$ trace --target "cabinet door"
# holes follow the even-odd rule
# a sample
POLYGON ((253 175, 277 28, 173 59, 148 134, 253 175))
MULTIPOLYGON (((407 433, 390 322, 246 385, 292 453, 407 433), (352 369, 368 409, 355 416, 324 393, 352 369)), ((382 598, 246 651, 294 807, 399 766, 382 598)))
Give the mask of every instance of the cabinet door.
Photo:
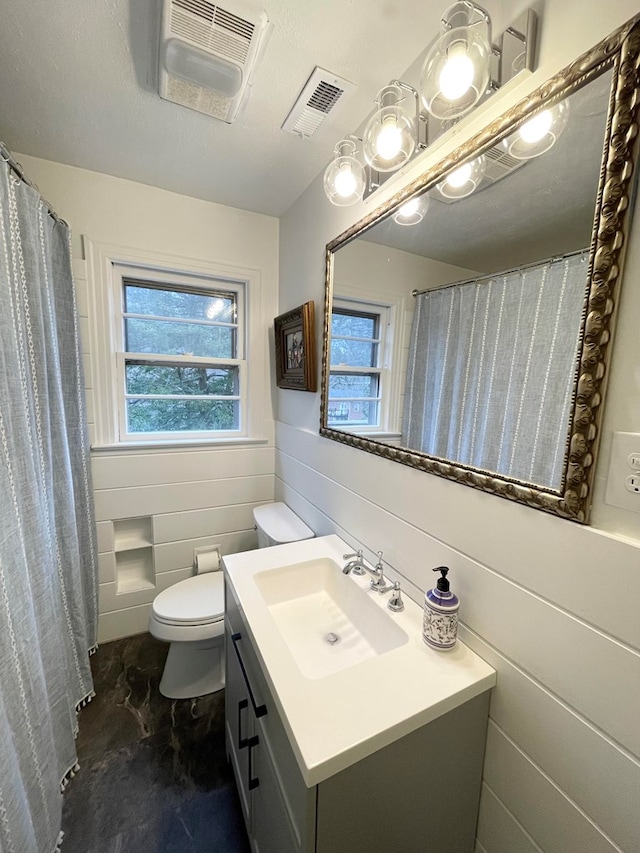
POLYGON ((298 853, 299 849, 291 824, 265 738, 262 734, 260 725, 256 725, 256 746, 252 748, 251 767, 254 786, 252 793, 253 827, 253 837, 256 853, 298 853))
POLYGON ((225 638, 225 656, 226 670, 225 703, 226 731, 227 748, 233 767, 246 823, 250 827, 249 751, 249 742, 254 734, 254 718, 244 677, 233 647, 230 630, 226 629, 225 638))

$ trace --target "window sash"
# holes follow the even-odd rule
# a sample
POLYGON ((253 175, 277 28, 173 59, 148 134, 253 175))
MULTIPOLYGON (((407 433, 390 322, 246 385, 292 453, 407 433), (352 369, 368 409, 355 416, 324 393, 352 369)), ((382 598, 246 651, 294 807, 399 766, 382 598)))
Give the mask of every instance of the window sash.
POLYGON ((122 403, 118 409, 118 422, 120 439, 130 441, 149 441, 160 438, 164 440, 179 440, 205 438, 226 438, 237 437, 242 434, 246 428, 247 378, 247 363, 238 359, 210 359, 195 357, 176 357, 160 355, 118 353, 116 357, 118 387, 122 403), (239 394, 227 395, 189 395, 185 394, 157 395, 133 394, 126 392, 126 364, 136 361, 172 366, 237 367, 239 394), (226 430, 192 430, 145 432, 129 430, 128 421, 128 401, 140 399, 163 400, 182 400, 196 402, 211 400, 238 403, 237 428, 226 430))
MULTIPOLYGON (((329 367, 330 378, 340 376, 360 376, 373 378, 370 396, 352 395, 338 395, 331 391, 331 380, 329 384, 327 420, 329 426, 347 426, 352 425, 358 429, 368 430, 381 429, 386 415, 384 404, 385 370, 382 363, 385 356, 385 335, 388 323, 388 307, 364 303, 353 307, 334 306, 331 316, 352 317, 373 320, 373 332, 371 336, 362 335, 332 334, 332 342, 342 341, 368 344, 371 348, 371 365, 354 365, 332 362, 329 367), (332 410, 349 405, 349 415, 353 403, 369 404, 369 415, 364 424, 359 417, 347 417, 332 415, 332 410)), ((333 353, 333 345, 329 352, 333 353)))
POLYGON ((117 420, 119 439, 123 441, 184 440, 237 438, 247 433, 247 367, 245 357, 246 343, 245 284, 213 278, 204 282, 195 277, 150 270, 141 275, 139 269, 134 276, 124 267, 116 267, 114 276, 120 317, 117 326, 115 361, 118 403, 117 420), (199 356, 187 354, 156 353, 127 351, 127 319, 225 329, 231 330, 232 357, 199 356), (137 363, 182 367, 234 368, 238 370, 237 382, 239 393, 228 395, 180 394, 138 394, 127 391, 126 364, 137 363), (190 408, 189 403, 228 402, 234 406, 234 426, 230 429, 212 429, 140 431, 130 429, 129 420, 130 401, 147 400, 185 402, 186 408, 190 408), (156 315, 125 311, 127 285, 154 290, 179 291, 207 297, 233 297, 234 303, 235 323, 206 318, 191 318, 156 315))

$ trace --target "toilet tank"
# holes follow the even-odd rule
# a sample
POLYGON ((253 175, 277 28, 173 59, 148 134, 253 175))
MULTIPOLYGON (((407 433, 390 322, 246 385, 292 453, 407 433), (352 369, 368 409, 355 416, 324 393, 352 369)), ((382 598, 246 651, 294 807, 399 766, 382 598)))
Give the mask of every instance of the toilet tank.
POLYGON ((253 511, 254 518, 258 535, 258 548, 313 538, 315 534, 285 503, 275 502, 255 507, 253 511))

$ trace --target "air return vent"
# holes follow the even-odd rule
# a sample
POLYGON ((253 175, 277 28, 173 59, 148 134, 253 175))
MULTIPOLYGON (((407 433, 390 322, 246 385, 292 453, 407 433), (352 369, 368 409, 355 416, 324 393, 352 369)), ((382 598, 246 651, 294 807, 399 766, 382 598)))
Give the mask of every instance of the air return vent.
POLYGON ((235 119, 249 91, 251 74, 263 45, 269 22, 265 13, 242 1, 220 5, 209 0, 164 0, 160 52, 159 93, 163 98, 207 114, 228 123, 235 119))
POLYGON ((497 145, 485 152, 486 164, 484 179, 484 183, 494 183, 526 164, 526 161, 517 159, 508 154, 501 145, 497 145))
POLYGON ((315 133, 335 107, 339 100, 346 94, 355 89, 355 84, 348 81, 320 68, 316 67, 290 111, 282 126, 282 130, 306 137, 310 137, 315 133))
MULTIPOLYGON (((485 152, 485 172, 481 182, 475 193, 479 192, 522 167, 529 161, 525 160, 518 160, 507 153, 500 144, 498 144, 485 152)), ((460 200, 449 198, 440 193, 434 188, 430 194, 440 202, 448 204, 454 204, 460 200)))

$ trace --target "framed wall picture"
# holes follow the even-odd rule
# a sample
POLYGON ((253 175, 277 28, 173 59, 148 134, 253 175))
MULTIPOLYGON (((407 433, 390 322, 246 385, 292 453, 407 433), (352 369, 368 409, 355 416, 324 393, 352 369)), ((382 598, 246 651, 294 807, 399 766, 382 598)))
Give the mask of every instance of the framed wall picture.
POLYGON ((276 385, 281 388, 315 392, 317 388, 317 378, 315 346, 314 303, 310 301, 275 318, 274 322, 276 369, 276 385))

